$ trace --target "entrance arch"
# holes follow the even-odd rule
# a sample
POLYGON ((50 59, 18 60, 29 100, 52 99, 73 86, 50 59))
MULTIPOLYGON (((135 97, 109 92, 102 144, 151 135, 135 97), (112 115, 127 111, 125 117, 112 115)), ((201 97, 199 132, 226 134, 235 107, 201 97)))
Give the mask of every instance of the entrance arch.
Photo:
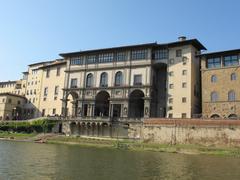
POLYGON ((103 91, 99 92, 96 96, 95 101, 95 116, 102 117, 108 117, 109 115, 109 101, 110 97, 109 93, 105 91, 103 91))
POLYGON ((131 93, 129 97, 129 117, 132 118, 140 118, 144 116, 144 93, 140 90, 135 90, 132 92, 131 93))
POLYGON ((235 114, 231 114, 227 117, 230 119, 237 119, 239 117, 235 114))
POLYGON ((67 99, 66 112, 67 116, 69 116, 76 117, 78 112, 78 103, 77 98, 78 100, 78 94, 75 92, 71 92, 67 95, 67 99))
POLYGON ((215 119, 219 119, 221 117, 217 114, 213 114, 213 116, 212 114, 210 118, 215 119))

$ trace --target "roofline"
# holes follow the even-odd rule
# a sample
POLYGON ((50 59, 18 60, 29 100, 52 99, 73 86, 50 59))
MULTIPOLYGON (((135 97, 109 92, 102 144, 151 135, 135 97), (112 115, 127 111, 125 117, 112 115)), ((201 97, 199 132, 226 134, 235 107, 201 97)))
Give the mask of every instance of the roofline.
POLYGON ((26 99, 26 97, 21 95, 10 93, 0 93, 0 96, 13 96, 22 98, 26 99))
POLYGON ((72 56, 85 53, 94 53, 104 51, 108 51, 120 49, 128 49, 135 48, 150 47, 157 46, 157 45, 156 41, 155 43, 148 43, 142 44, 132 45, 122 46, 107 48, 94 49, 82 51, 71 52, 67 53, 63 53, 59 54, 60 56, 65 57, 72 56))
POLYGON ((45 65, 37 69, 43 69, 56 66, 65 64, 68 62, 64 61, 61 61, 63 62, 52 63, 54 64, 45 65))
POLYGON ((225 55, 235 53, 240 53, 240 49, 233 49, 231 50, 219 51, 206 53, 198 55, 197 56, 201 57, 205 57, 219 55, 225 55))
POLYGON ((190 40, 177 41, 164 44, 159 44, 160 46, 164 46, 164 45, 168 47, 172 47, 185 45, 191 44, 199 50, 207 50, 207 48, 197 39, 188 39, 190 40))
POLYGON ((48 63, 55 62, 53 61, 44 61, 40 62, 27 65, 29 66, 29 67, 43 64, 48 63))
POLYGON ((3 81, 5 82, 0 82, 0 84, 5 84, 12 83, 16 83, 18 81, 3 81))
POLYGON ((70 57, 83 54, 91 53, 95 53, 104 51, 108 51, 124 49, 131 49, 136 48, 151 47, 149 48, 158 47, 173 47, 183 45, 193 44, 192 45, 200 50, 206 50, 206 48, 196 39, 188 39, 190 40, 178 41, 168 43, 158 44, 157 42, 153 43, 140 44, 136 45, 123 46, 108 48, 95 49, 83 51, 72 52, 68 53, 64 53, 58 54, 62 57, 70 57))

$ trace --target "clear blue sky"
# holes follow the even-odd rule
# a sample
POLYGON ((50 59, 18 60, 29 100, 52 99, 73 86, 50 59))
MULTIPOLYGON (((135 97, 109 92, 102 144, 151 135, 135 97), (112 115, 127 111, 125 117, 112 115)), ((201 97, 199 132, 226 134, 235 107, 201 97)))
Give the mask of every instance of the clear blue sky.
POLYGON ((132 44, 139 43, 157 42, 162 43, 176 40, 178 36, 184 35, 190 38, 197 38, 207 47, 209 51, 214 51, 240 48, 240 0, 135 0, 41 0, 0 0, 0 81, 19 79, 22 72, 27 70, 27 65, 35 62, 54 59, 59 57, 59 53, 90 49, 132 44))

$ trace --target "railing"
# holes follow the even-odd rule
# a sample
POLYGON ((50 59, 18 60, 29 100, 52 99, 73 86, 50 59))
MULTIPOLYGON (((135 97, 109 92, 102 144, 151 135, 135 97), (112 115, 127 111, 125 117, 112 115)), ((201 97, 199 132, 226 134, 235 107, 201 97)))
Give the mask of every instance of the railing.
POLYGON ((69 116, 65 117, 61 116, 48 116, 48 119, 52 120, 56 120, 71 121, 86 121, 93 122, 91 121, 98 122, 120 122, 124 123, 131 122, 143 122, 144 118, 136 118, 120 117, 110 117, 106 116, 100 117, 95 116, 93 117, 79 117, 69 116))

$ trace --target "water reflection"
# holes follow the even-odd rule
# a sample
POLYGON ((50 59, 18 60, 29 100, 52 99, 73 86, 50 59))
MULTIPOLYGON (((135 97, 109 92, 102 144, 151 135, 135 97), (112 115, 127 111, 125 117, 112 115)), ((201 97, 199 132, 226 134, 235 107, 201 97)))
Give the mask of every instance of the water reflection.
POLYGON ((152 152, 133 152, 116 150, 92 148, 84 148, 77 146, 55 145, 9 142, 0 142, 0 179, 58 179, 105 180, 131 180, 135 179, 139 180, 160 179, 181 179, 202 179, 232 179, 230 180, 240 179, 239 164, 240 166, 240 159, 236 158, 207 156, 193 155, 172 154, 152 152))

